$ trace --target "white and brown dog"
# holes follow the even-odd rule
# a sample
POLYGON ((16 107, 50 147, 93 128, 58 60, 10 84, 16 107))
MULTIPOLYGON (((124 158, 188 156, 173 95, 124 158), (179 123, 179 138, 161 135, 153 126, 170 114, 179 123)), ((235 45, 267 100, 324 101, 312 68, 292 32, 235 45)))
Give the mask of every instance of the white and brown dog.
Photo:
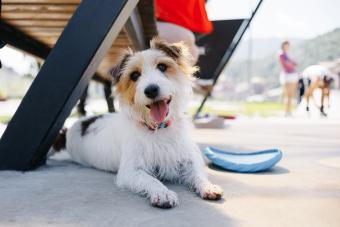
POLYGON ((164 208, 170 208, 178 205, 178 199, 176 193, 168 189, 160 180, 164 180, 186 184, 202 198, 210 200, 219 200, 222 196, 223 192, 220 187, 211 183, 204 172, 204 163, 199 148, 190 135, 191 124, 185 113, 191 92, 191 77, 197 68, 190 66, 190 55, 185 45, 181 43, 171 44, 155 38, 151 43, 151 49, 135 53, 127 51, 119 63, 111 72, 116 82, 116 90, 121 109, 120 113, 109 114, 81 119, 77 122, 65 133, 66 138, 60 134, 54 147, 57 151, 63 147, 62 140, 66 144, 66 149, 75 162, 107 171, 117 172, 117 185, 147 196, 153 206, 164 208))

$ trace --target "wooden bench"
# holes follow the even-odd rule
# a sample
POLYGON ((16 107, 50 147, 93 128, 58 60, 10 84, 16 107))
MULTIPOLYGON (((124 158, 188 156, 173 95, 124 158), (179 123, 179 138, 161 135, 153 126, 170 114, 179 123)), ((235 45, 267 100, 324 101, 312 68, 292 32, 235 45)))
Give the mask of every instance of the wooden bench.
MULTIPOLYGON (((55 45, 62 32, 81 2, 80 0, 2 0, 2 9, 1 17, 3 22, 2 27, 12 30, 11 38, 5 40, 12 46, 20 49, 41 59, 45 59, 50 51, 55 45), (26 38, 27 46, 31 44, 27 42, 30 39, 47 50, 44 51, 34 48, 30 51, 29 47, 25 48, 18 43, 24 43, 26 38), (22 32, 21 37, 15 36, 14 32, 22 32)), ((104 79, 108 79, 107 72, 114 62, 122 49, 129 47, 135 50, 143 49, 148 46, 148 41, 152 37, 157 34, 153 12, 153 0, 144 0, 139 2, 136 9, 132 11, 130 17, 123 28, 120 32, 109 50, 98 67, 97 74, 104 79)))

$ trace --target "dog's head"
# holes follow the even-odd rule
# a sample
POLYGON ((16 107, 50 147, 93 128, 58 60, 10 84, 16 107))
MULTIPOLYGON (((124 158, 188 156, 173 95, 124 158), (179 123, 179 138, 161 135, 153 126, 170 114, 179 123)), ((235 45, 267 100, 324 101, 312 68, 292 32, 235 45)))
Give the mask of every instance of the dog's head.
POLYGON ((171 44, 156 38, 151 41, 150 49, 134 53, 130 50, 126 51, 117 65, 110 72, 114 79, 116 86, 116 91, 122 108, 128 111, 132 116, 148 122, 160 123, 164 121, 166 117, 173 117, 185 111, 188 96, 191 92, 191 76, 197 69, 190 65, 191 57, 186 46, 182 43, 177 43, 171 44))

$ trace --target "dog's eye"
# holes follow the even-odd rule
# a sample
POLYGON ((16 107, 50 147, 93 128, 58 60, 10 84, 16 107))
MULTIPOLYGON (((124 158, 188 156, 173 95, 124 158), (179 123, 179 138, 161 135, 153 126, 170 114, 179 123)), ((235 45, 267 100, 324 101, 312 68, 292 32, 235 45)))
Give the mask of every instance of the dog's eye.
POLYGON ((130 74, 130 79, 133 81, 137 81, 141 74, 139 73, 141 72, 135 71, 130 74))
POLYGON ((167 65, 163 63, 159 63, 157 66, 157 67, 161 72, 165 72, 167 69, 167 65))

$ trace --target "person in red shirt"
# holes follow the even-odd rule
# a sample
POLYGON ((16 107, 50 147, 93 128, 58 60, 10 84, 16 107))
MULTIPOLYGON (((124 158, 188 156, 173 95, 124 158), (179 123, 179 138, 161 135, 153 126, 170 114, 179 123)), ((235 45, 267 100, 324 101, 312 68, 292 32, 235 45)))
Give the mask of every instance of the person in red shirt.
POLYGON ((213 29, 212 23, 208 19, 205 8, 205 1, 203 0, 154 0, 155 6, 155 16, 158 22, 156 23, 159 36, 169 42, 178 42, 183 41, 188 46, 193 57, 193 65, 197 62, 199 55, 199 49, 195 43, 195 37, 193 32, 200 33, 210 33, 213 29))

